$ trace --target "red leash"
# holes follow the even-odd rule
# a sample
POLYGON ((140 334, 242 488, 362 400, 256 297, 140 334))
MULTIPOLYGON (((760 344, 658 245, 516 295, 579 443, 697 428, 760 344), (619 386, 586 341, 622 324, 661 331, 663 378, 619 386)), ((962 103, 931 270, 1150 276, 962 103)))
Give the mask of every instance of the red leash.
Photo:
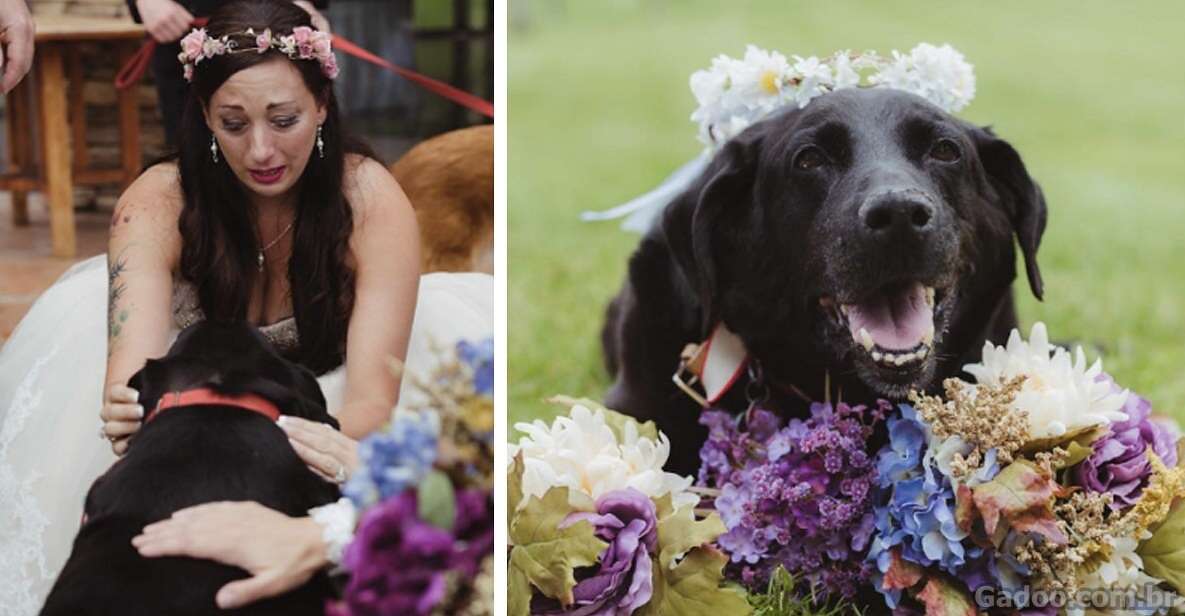
MULTIPOLYGON (((490 118, 494 118, 494 108, 492 103, 448 84, 387 61, 339 35, 334 34, 332 39, 334 47, 347 54, 371 63, 412 82, 433 93, 457 104, 490 118)), ((115 86, 122 91, 138 82, 148 68, 157 43, 150 36, 115 76, 115 86)), ((204 26, 207 18, 199 18, 194 21, 194 27, 204 26)))

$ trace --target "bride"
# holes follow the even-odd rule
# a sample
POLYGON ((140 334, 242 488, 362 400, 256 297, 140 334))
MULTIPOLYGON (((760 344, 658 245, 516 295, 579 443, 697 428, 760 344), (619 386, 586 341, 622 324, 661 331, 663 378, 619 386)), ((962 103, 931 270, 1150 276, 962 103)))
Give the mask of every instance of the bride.
MULTIPOLYGON (((146 170, 122 195, 111 222, 108 254, 78 263, 40 297, 0 352, 0 614, 35 614, 65 560, 80 523, 83 499, 90 483, 125 451, 143 413, 126 382, 149 358, 163 356, 179 329, 200 319, 247 320, 257 325, 282 353, 315 371, 344 435, 357 439, 384 424, 399 396, 400 382, 388 369, 388 357, 405 358, 411 371, 433 342, 492 333, 492 281, 479 274, 420 274, 418 232, 413 210, 397 183, 366 147, 345 137, 332 87, 337 68, 327 35, 311 29, 308 13, 282 0, 235 0, 214 13, 205 30, 196 30, 182 41, 182 60, 191 86, 177 155, 146 170)), ((323 475, 342 480, 351 463, 297 449, 323 475)))

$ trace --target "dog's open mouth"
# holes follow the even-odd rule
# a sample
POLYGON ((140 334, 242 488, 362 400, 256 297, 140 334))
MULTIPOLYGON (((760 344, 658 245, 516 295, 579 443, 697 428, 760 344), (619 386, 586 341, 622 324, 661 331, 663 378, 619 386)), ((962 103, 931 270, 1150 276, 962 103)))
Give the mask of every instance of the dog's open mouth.
POLYGON ((851 351, 857 355, 856 359, 871 363, 883 374, 895 374, 893 381, 908 381, 931 358, 935 345, 936 332, 941 330, 941 310, 947 289, 926 285, 919 281, 909 281, 890 284, 858 297, 838 299, 834 296, 824 296, 819 299, 819 305, 841 336, 845 332, 851 336, 851 351))

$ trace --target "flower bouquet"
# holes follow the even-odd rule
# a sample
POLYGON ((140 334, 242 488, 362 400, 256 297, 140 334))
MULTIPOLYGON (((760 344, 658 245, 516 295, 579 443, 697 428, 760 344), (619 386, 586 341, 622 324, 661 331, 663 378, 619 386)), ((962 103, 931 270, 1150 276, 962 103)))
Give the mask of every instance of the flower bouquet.
POLYGON ((711 433, 701 452, 700 484, 708 488, 726 529, 716 544, 730 555, 726 576, 757 592, 782 572, 797 580, 795 593, 809 592, 822 602, 856 599, 874 612, 941 614, 1149 614, 1181 609, 1185 583, 1185 454, 1185 443, 1170 423, 1152 418, 1149 402, 1116 386, 1098 363, 1088 366, 1080 348, 1075 354, 1049 344, 1043 324, 1036 324, 1027 343, 1015 330, 1005 347, 985 345, 982 362, 964 367, 976 382, 947 379, 942 397, 912 393, 909 404, 813 404, 809 417, 782 423, 774 413, 757 408, 737 419, 722 411, 707 411, 700 417, 711 433))
POLYGON ((476 342, 460 341, 455 347, 438 349, 439 361, 428 376, 409 374, 421 394, 402 401, 386 429, 368 436, 359 443, 360 468, 344 486, 343 493, 361 514, 353 540, 345 549, 341 564, 350 575, 341 600, 327 607, 327 616, 375 616, 391 614, 484 616, 493 614, 493 339, 476 342))
POLYGON ((671 445, 652 423, 643 424, 590 402, 562 398, 555 400, 571 409, 549 425, 541 421, 515 425, 524 435, 510 451, 513 459, 508 478, 509 566, 508 614, 584 615, 601 614, 699 615, 748 614, 750 609, 741 588, 724 580, 723 568, 728 558, 712 544, 725 529, 717 513, 696 510, 700 497, 689 489, 693 479, 662 471, 671 445))

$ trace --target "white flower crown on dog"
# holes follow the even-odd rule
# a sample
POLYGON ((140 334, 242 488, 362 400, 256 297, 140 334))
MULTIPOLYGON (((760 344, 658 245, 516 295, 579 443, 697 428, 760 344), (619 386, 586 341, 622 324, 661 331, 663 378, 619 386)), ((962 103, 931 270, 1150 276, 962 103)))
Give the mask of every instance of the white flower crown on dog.
POLYGON ((583 212, 582 219, 586 221, 626 218, 622 225, 625 230, 645 233, 666 205, 689 185, 707 166, 712 154, 729 140, 753 124, 790 105, 803 108, 814 98, 835 90, 858 87, 886 87, 905 91, 921 96, 945 111, 953 113, 965 108, 975 95, 975 78, 972 65, 966 62, 962 54, 948 44, 937 46, 921 42, 906 55, 894 49, 888 58, 871 51, 855 53, 845 50, 824 58, 792 56, 793 64, 784 55, 749 45, 743 58, 736 59, 723 55, 713 58, 710 68, 692 73, 689 85, 699 105, 689 118, 699 125, 698 138, 707 147, 700 156, 684 165, 651 191, 603 212, 583 212))
POLYGON ((722 55, 714 58, 710 68, 692 73, 689 84, 699 106, 691 116, 691 120, 699 124, 699 140, 710 148, 717 148, 749 126, 788 105, 806 106, 813 98, 834 90, 856 87, 888 87, 919 95, 947 112, 960 111, 975 95, 975 78, 972 66, 965 61, 963 55, 946 43, 940 47, 922 42, 905 55, 894 49, 890 58, 870 51, 857 53, 844 50, 825 58, 793 56, 792 64, 783 54, 749 45, 742 60, 722 55))

